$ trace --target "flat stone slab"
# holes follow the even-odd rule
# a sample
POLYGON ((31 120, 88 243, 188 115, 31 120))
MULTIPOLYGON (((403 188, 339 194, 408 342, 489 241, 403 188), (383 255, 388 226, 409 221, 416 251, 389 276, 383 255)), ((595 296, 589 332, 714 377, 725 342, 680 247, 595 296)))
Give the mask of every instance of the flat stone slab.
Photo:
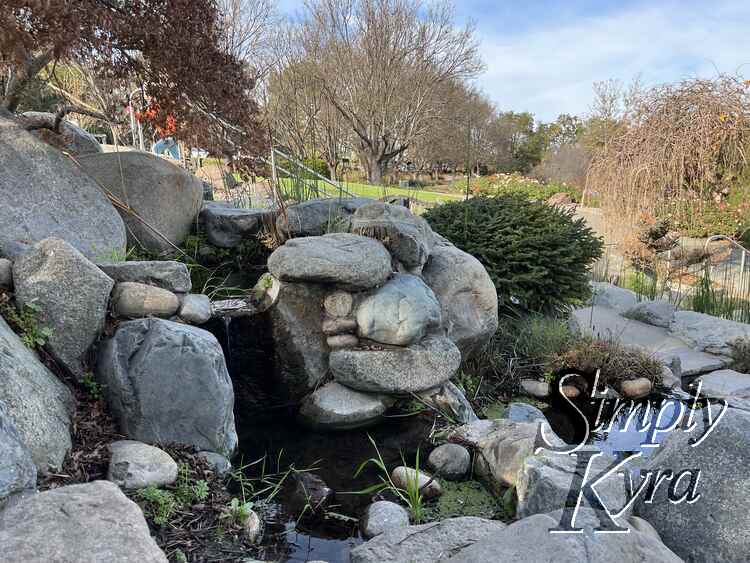
POLYGON ((665 365, 670 366, 674 358, 679 358, 681 377, 691 377, 721 369, 728 365, 731 359, 723 356, 718 356, 699 351, 686 347, 672 349, 656 353, 655 356, 662 361, 665 365))
POLYGON ((329 283, 352 289, 368 289, 383 284, 391 273, 391 256, 381 243, 371 238, 347 233, 334 233, 321 236, 292 239, 273 252, 268 261, 268 269, 274 277, 282 281, 293 282, 329 283))
POLYGON ((750 398, 750 374, 741 373, 730 369, 723 369, 706 374, 691 384, 691 388, 697 388, 698 381, 702 382, 701 394, 710 397, 720 399, 728 399, 737 396, 741 398, 750 398))
POLYGON ((353 429, 371 425, 380 420, 387 409, 390 402, 385 396, 355 391, 336 382, 331 382, 316 390, 303 401, 300 410, 300 418, 305 424, 314 428, 337 430, 353 429))
POLYGON ((188 293, 191 289, 191 276, 185 263, 169 260, 157 261, 141 261, 101 262, 96 265, 116 282, 137 282, 165 289, 177 293, 188 293))

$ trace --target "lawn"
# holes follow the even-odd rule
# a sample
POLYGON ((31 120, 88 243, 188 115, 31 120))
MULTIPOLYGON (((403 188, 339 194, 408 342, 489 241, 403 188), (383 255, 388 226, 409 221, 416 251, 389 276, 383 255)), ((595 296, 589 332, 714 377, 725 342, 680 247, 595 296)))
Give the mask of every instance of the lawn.
MULTIPOLYGON (((416 188, 404 188, 389 186, 380 186, 367 184, 348 182, 342 184, 343 188, 352 194, 357 196, 378 199, 385 196, 405 196, 415 200, 427 203, 440 203, 452 201, 458 201, 463 199, 463 195, 429 191, 416 188)), ((335 187, 321 183, 321 187, 331 194, 335 191, 335 187)))

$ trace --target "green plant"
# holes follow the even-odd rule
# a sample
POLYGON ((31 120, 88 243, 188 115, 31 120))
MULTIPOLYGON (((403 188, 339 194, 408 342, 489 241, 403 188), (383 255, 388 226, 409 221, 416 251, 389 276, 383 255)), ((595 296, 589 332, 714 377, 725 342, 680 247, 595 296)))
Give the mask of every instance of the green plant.
POLYGON ((166 525, 178 507, 178 501, 173 493, 166 490, 160 489, 153 485, 152 485, 138 491, 137 495, 145 504, 144 511, 147 516, 151 518, 156 525, 166 525))
POLYGON ((81 385, 90 397, 95 400, 99 400, 102 396, 102 385, 96 381, 92 373, 90 372, 85 372, 83 376, 80 380, 81 385))
POLYGON ((0 313, 13 327, 19 335, 26 346, 33 349, 43 347, 53 334, 53 330, 48 327, 41 325, 38 320, 40 310, 35 304, 31 303, 26 304, 20 309, 11 304, 6 293, 0 296, 0 313))
POLYGON ((556 207, 531 201, 515 193, 493 197, 479 197, 460 202, 445 204, 428 211, 424 216, 435 231, 452 241, 456 246, 474 256, 485 266, 496 287, 501 306, 506 310, 523 309, 542 312, 559 311, 584 300, 590 293, 587 270, 602 253, 602 243, 586 225, 583 219, 575 219, 571 213, 556 207))
POLYGON ((204 480, 193 481, 191 473, 191 467, 187 464, 183 463, 178 465, 178 475, 175 487, 174 493, 178 501, 183 505, 188 505, 197 502, 202 502, 208 497, 209 489, 207 482, 204 480))
POLYGON ((253 503, 251 502, 242 502, 236 497, 231 500, 229 505, 222 516, 222 519, 228 520, 230 524, 237 526, 244 526, 252 513, 253 503))

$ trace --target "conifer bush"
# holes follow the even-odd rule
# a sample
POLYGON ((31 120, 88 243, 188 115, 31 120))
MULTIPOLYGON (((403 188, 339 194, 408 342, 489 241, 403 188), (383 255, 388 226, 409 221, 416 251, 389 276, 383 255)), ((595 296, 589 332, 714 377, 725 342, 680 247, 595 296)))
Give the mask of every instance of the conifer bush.
POLYGON ((477 258, 486 268, 496 287, 501 308, 548 313, 562 310, 587 298, 589 294, 587 270, 602 253, 602 242, 581 219, 574 218, 572 212, 538 202, 534 202, 516 194, 506 194, 493 197, 477 197, 466 201, 444 204, 428 211, 424 216, 436 232, 447 238, 461 249, 477 258))

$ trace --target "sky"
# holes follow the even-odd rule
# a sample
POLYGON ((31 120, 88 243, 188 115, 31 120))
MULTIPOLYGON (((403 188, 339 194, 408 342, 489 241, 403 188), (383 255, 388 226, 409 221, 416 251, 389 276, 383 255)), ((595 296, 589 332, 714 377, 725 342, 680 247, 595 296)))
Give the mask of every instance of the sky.
MULTIPOLYGON (((483 0, 454 0, 458 24, 471 22, 475 25, 486 70, 476 81, 481 90, 502 110, 529 111, 542 121, 554 120, 561 112, 584 116, 591 108, 594 82, 614 78, 627 84, 638 74, 646 86, 698 77, 711 78, 720 73, 739 73, 750 79, 750 0, 527 0, 523 1, 483 0)), ((280 0, 280 10, 292 14, 302 6, 302 0, 280 0)))

